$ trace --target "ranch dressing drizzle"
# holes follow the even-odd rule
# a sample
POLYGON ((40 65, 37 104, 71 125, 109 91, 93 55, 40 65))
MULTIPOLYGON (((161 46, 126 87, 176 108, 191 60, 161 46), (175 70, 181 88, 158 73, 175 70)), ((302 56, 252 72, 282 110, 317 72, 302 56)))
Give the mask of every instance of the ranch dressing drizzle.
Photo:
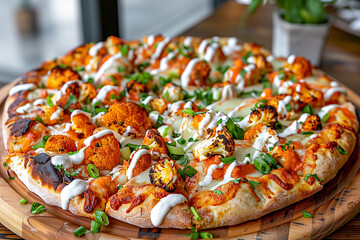
POLYGON ((190 48, 192 41, 192 37, 191 36, 187 36, 187 38, 186 36, 183 42, 184 47, 185 46, 189 46, 190 48))
POLYGON ((289 104, 292 99, 292 97, 290 96, 286 96, 284 99, 279 101, 278 103, 278 107, 277 112, 280 114, 285 115, 287 114, 286 105, 289 104))
POLYGON ((229 85, 225 85, 222 91, 222 95, 221 99, 222 101, 232 98, 236 97, 236 93, 234 89, 233 90, 233 85, 231 84, 227 84, 229 85))
POLYGON ((97 70, 97 74, 96 72, 94 79, 96 83, 97 82, 99 81, 101 77, 107 69, 111 67, 111 66, 115 61, 116 59, 120 59, 122 56, 120 52, 112 56, 104 63, 103 64, 100 68, 98 72, 97 70))
POLYGON ((333 109, 340 106, 341 105, 334 104, 330 104, 332 105, 328 105, 320 109, 320 112, 319 110, 318 115, 320 118, 321 119, 328 113, 333 109))
POLYGON ((223 168, 224 164, 222 161, 221 163, 217 165, 218 164, 213 164, 209 166, 206 174, 203 180, 199 182, 199 185, 203 187, 204 187, 210 184, 212 180, 212 175, 214 170, 219 168, 223 168))
POLYGON ((245 165, 243 164, 245 163, 239 162, 236 160, 232 162, 229 166, 224 176, 224 179, 220 182, 210 189, 210 190, 214 190, 218 187, 227 183, 235 179, 231 176, 231 175, 235 167, 239 165, 245 165))
POLYGON ((190 75, 194 67, 197 63, 201 61, 199 58, 194 58, 188 63, 184 71, 181 76, 181 87, 186 89, 188 87, 190 80, 190 75))
POLYGON ((212 43, 211 45, 207 47, 206 52, 204 57, 205 58, 203 59, 210 63, 213 58, 216 52, 219 47, 219 44, 217 43, 212 43))
POLYGON ((73 117, 80 114, 83 114, 89 118, 91 118, 91 114, 87 112, 80 110, 76 109, 78 110, 74 110, 71 114, 71 122, 73 122, 73 117))
POLYGON ((205 38, 200 44, 198 50, 199 55, 204 55, 205 50, 206 46, 207 48, 208 42, 205 38))
POLYGON ((160 201, 155 205, 151 211, 151 216, 150 214, 151 221, 154 226, 159 226, 163 221, 165 217, 168 213, 172 207, 174 207, 179 204, 182 203, 186 202, 188 200, 181 194, 170 194, 165 197, 160 199, 160 201))
POLYGON ((341 87, 332 87, 334 88, 330 88, 325 92, 324 96, 324 100, 327 101, 336 93, 338 92, 342 93, 346 93, 345 89, 344 89, 341 87))
POLYGON ((295 134, 297 134, 297 131, 300 127, 301 129, 302 124, 304 123, 306 119, 309 115, 308 113, 305 113, 300 116, 299 120, 295 121, 282 132, 283 133, 278 134, 279 137, 286 137, 295 134), (298 126, 299 125, 301 126, 298 126))
POLYGON ((170 39, 170 37, 169 39, 168 37, 163 40, 164 41, 159 42, 156 48, 156 49, 155 53, 151 56, 151 59, 155 60, 155 59, 159 58, 165 46, 169 43, 170 39))
POLYGON ((150 101, 154 99, 152 96, 149 96, 145 98, 141 103, 145 105, 147 105, 150 101))
POLYGON ((126 173, 128 179, 131 179, 133 174, 133 171, 135 167, 137 162, 141 157, 142 156, 150 152, 146 149, 141 149, 137 151, 132 153, 130 156, 130 158, 132 158, 128 169, 126 173))
POLYGON ((32 105, 29 103, 26 104, 17 108, 16 111, 18 113, 22 114, 26 113, 31 109, 32 105))
POLYGON ((23 91, 34 90, 36 87, 36 85, 32 83, 27 83, 29 84, 23 84, 15 86, 14 87, 10 89, 9 94, 9 96, 11 96, 18 92, 23 91))
POLYGON ((239 51, 243 48, 241 46, 237 45, 238 41, 237 38, 233 37, 232 37, 228 39, 227 45, 223 46, 222 49, 223 53, 227 56, 228 56, 235 51, 239 51))
POLYGON ((296 55, 291 55, 287 58, 287 62, 291 65, 293 64, 296 58, 296 55))
POLYGON ((63 113, 63 109, 61 108, 59 108, 51 115, 50 120, 58 120, 61 114, 63 113))
POLYGON ((198 132, 199 136, 203 136, 205 129, 206 131, 206 126, 211 122, 212 116, 210 111, 207 111, 203 119, 199 122, 198 128, 198 132))
POLYGON ((72 167, 73 165, 68 156, 67 155, 67 154, 63 155, 57 155, 52 157, 51 159, 51 163, 55 166, 62 165, 63 168, 67 169, 72 167))
POLYGON ((147 39, 147 45, 149 46, 153 44, 155 39, 155 36, 153 35, 149 35, 147 39))
POLYGON ((107 85, 103 87, 102 87, 98 93, 97 94, 95 98, 93 99, 92 104, 96 103, 98 101, 103 102, 105 99, 109 91, 114 90, 118 90, 119 88, 117 86, 107 85))
POLYGON ((96 56, 98 51, 104 46, 104 42, 99 42, 97 43, 89 49, 89 55, 92 56, 96 56))
POLYGON ((61 194, 61 203, 62 209, 66 210, 68 209, 70 200, 74 197, 84 192, 88 189, 89 182, 84 180, 76 179, 62 189, 61 194))

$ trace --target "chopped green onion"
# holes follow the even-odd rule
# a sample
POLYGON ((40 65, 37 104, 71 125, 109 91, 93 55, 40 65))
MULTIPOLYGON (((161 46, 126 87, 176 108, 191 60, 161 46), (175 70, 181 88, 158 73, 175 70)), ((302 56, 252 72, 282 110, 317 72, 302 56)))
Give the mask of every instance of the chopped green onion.
POLYGON ((21 204, 26 204, 27 202, 27 200, 23 198, 18 202, 21 204))
POLYGON ((306 180, 307 182, 309 177, 313 177, 319 181, 321 182, 325 179, 323 178, 320 179, 316 173, 314 174, 306 174, 304 178, 305 182, 306 180))
POLYGON ((330 117, 330 113, 327 113, 326 116, 325 114, 321 120, 321 122, 326 123, 330 117))
POLYGON ((168 151, 172 154, 179 155, 184 155, 184 148, 182 147, 176 147, 168 145, 167 146, 168 151))
POLYGON ((267 174, 270 173, 271 167, 260 157, 258 157, 254 159, 254 166, 257 170, 263 174, 267 174))
POLYGON ((104 113, 108 112, 108 108, 96 108, 94 109, 96 114, 100 113, 101 112, 106 112, 104 113))
POLYGON ((315 113, 313 107, 311 105, 307 104, 302 110, 303 113, 307 113, 311 115, 315 115, 313 114, 315 113))
POLYGON ((177 141, 180 145, 184 145, 186 142, 186 140, 182 138, 178 139, 177 141))
POLYGON ((201 219, 201 218, 194 207, 190 207, 190 209, 193 214, 195 218, 195 220, 200 221, 201 219))
POLYGON ((255 105, 256 108, 258 108, 265 105, 267 102, 267 100, 266 99, 262 99, 258 101, 255 105))
POLYGON ((54 105, 52 100, 50 96, 47 96, 46 100, 49 106, 49 107, 53 107, 54 105))
POLYGON ((131 154, 131 151, 129 147, 124 147, 120 149, 121 157, 125 159, 126 160, 128 160, 131 154))
POLYGON ((111 99, 120 99, 120 96, 113 94, 112 94, 110 98, 111 99))
POLYGON ((94 164, 88 164, 87 168, 89 175, 93 178, 98 178, 100 176, 99 172, 97 168, 94 164))
POLYGON ((267 152, 264 156, 264 158, 265 162, 271 166, 276 166, 277 164, 277 162, 274 157, 273 157, 268 153, 267 152))
POLYGON ((223 162, 225 164, 229 164, 235 161, 237 159, 233 156, 231 156, 229 157, 221 158, 221 162, 223 162))
POLYGON ((290 104, 287 104, 286 107, 286 111, 288 111, 288 112, 292 110, 292 108, 290 104))
POLYGON ((184 167, 185 166, 190 162, 189 158, 186 154, 184 155, 179 159, 180 163, 179 162, 180 166, 184 167))
POLYGON ((62 164, 58 165, 56 165, 55 168, 56 169, 59 171, 61 171, 62 167, 63 168, 62 164))
POLYGON ((235 139, 237 139, 242 140, 244 137, 244 130, 234 123, 232 119, 230 117, 226 123, 226 126, 231 136, 235 139))
POLYGON ((257 185, 260 185, 260 182, 257 182, 252 180, 248 180, 248 182, 253 189, 255 189, 256 184, 257 185))
POLYGON ((85 227, 81 226, 73 232, 74 235, 78 237, 79 237, 83 236, 86 232, 87 231, 85 227))
POLYGON ((201 114, 207 112, 205 111, 199 112, 195 112, 191 109, 189 108, 187 108, 180 111, 183 113, 188 114, 193 116, 201 114))
POLYGON ((118 66, 118 69, 117 67, 118 72, 125 72, 126 70, 127 69, 123 66, 118 66))
POLYGON ((217 122, 217 126, 219 126, 222 122, 222 118, 220 118, 217 122))
POLYGON ((312 218, 313 217, 310 213, 303 210, 302 213, 305 218, 312 218))
POLYGON ((241 77, 244 79, 246 74, 246 70, 244 69, 242 69, 240 73, 241 77))
POLYGON ((307 132, 303 132, 300 134, 305 135, 312 135, 315 133, 311 131, 305 131, 307 132))
POLYGON ((219 190, 212 190, 213 192, 219 195, 223 195, 223 192, 219 190))
POLYGON ((183 168, 184 169, 179 168, 178 171, 179 175, 185 180, 186 176, 190 177, 190 178, 194 176, 197 172, 197 170, 195 170, 192 166, 188 165, 183 168))
POLYGON ((31 209, 31 213, 34 214, 38 214, 43 212, 46 211, 45 206, 40 204, 41 203, 34 202, 32 205, 31 209))
POLYGON ((99 232, 100 228, 101 228, 101 224, 93 220, 92 220, 91 224, 90 233, 95 233, 99 232))
POLYGON ((200 237, 203 239, 212 239, 213 237, 211 233, 207 232, 200 232, 200 237))
POLYGON ((67 152, 68 155, 73 155, 79 152, 80 150, 72 152, 67 152))
POLYGON ((122 45, 120 48, 121 55, 123 56, 123 57, 127 55, 129 50, 129 46, 127 45, 122 45))
POLYGON ((73 104, 77 103, 77 99, 76 96, 75 96, 71 93, 70 92, 70 97, 69 97, 67 102, 64 107, 64 109, 66 109, 72 104, 73 104))
POLYGON ((156 128, 160 128, 163 124, 163 117, 160 115, 159 114, 157 120, 156 124, 156 128))
POLYGON ((118 85, 117 84, 117 81, 115 77, 112 75, 110 75, 111 80, 112 79, 114 86, 118 85))
POLYGON ((107 215, 104 212, 100 211, 95 211, 95 218, 97 222, 103 225, 107 226, 109 224, 109 220, 107 215))
POLYGON ((40 116, 39 117, 38 113, 35 119, 35 121, 37 121, 43 124, 44 124, 44 123, 40 116))
POLYGON ((337 149, 342 155, 346 155, 347 153, 347 151, 339 145, 337 145, 337 149))

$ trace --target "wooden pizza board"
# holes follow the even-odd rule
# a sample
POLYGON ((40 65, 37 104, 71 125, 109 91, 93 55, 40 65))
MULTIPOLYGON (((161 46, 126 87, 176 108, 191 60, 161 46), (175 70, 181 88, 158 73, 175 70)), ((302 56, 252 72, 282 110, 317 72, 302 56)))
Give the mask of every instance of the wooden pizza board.
MULTIPOLYGON (((335 231, 354 217, 360 210, 360 157, 359 153, 360 145, 358 140, 357 145, 351 157, 335 178, 325 185, 322 191, 308 198, 255 220, 249 221, 239 225, 207 230, 216 238, 239 239, 320 239, 335 231), (303 218, 302 209, 312 214, 314 218, 303 218)), ((10 180, 8 175, 15 176, 13 172, 7 172, 4 167, 0 167, 0 222, 20 236, 29 239, 74 239, 73 231, 81 225, 89 229, 91 220, 74 215, 57 207, 46 205, 41 199, 26 188, 19 179, 10 180), (35 201, 46 206, 46 212, 36 215, 30 213, 31 204, 35 201), (25 206, 18 202, 24 197, 28 202, 25 206)), ((110 225, 101 229, 102 231, 96 234, 86 233, 85 237, 89 239, 134 239, 138 238, 155 239, 189 239, 185 235, 190 230, 164 229, 144 229, 110 218, 110 225)), ((9 90, 15 83, 11 83, 0 89, 0 117, 2 119, 4 104, 9 90)), ((348 88, 343 86, 347 90, 349 99, 359 108, 360 104, 360 97, 348 88)), ((7 153, 3 141, 0 142, 1 165, 7 153)), ((4 138, 0 130, 0 139, 4 138)))

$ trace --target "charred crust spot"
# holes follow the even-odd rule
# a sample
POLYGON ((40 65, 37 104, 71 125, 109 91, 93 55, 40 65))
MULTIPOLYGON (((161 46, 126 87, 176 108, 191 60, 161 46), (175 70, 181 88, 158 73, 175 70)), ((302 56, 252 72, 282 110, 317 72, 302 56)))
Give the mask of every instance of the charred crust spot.
POLYGON ((19 95, 21 96, 17 97, 14 101, 9 107, 7 111, 7 112, 9 116, 9 118, 14 117, 12 116, 16 116, 19 114, 16 112, 16 108, 18 108, 20 106, 24 105, 26 102, 27 101, 23 95, 19 95))
POLYGON ((92 213, 95 209, 97 205, 101 202, 101 199, 97 196, 95 194, 92 190, 89 189, 84 192, 85 200, 84 207, 84 211, 87 213, 92 213))
POLYGON ((31 174, 34 179, 39 179, 43 185, 46 185, 51 187, 56 190, 57 190, 58 186, 62 184, 63 183, 69 183, 73 180, 72 176, 68 177, 66 176, 64 171, 63 169, 60 171, 54 167, 54 166, 51 162, 51 156, 50 156, 45 153, 41 153, 30 159, 31 174))
POLYGON ((97 142, 95 145, 95 147, 100 147, 100 144, 97 142))
POLYGON ((17 120, 12 124, 8 126, 11 127, 11 131, 10 135, 16 137, 20 137, 26 133, 29 129, 32 122, 32 120, 28 119, 21 119, 17 120))

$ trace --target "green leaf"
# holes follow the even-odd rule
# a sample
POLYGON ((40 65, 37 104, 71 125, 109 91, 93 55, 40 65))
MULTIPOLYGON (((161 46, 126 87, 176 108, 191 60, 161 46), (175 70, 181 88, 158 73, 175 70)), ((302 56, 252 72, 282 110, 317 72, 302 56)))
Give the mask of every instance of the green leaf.
POLYGON ((250 14, 254 14, 261 5, 262 4, 262 0, 252 0, 248 7, 248 10, 250 14))
POLYGON ((307 113, 311 115, 315 115, 313 114, 315 113, 313 107, 311 105, 307 104, 302 110, 303 113, 307 113))
POLYGON ((337 149, 342 155, 346 155, 347 153, 347 151, 339 145, 337 145, 337 149))
POLYGON ((190 162, 189 158, 186 154, 184 155, 179 159, 180 163, 179 162, 180 166, 184 167, 190 162))
POLYGON ((231 156, 229 157, 221 158, 221 162, 223 162, 225 164, 229 164, 235 161, 237 159, 233 156, 231 156))
POLYGON ((73 104, 77 103, 77 99, 76 96, 75 96, 71 93, 70 92, 70 97, 69 97, 67 102, 65 106, 64 105, 64 109, 66 109, 72 104, 73 104))
POLYGON ((47 96, 46 100, 49 106, 49 107, 53 107, 54 105, 52 100, 50 96, 47 96))
POLYGON ((306 174, 304 178, 305 182, 306 180, 307 182, 309 177, 313 177, 319 181, 321 182, 325 179, 323 178, 320 179, 316 173, 314 174, 306 174))
POLYGON ((127 55, 129 50, 129 46, 125 44, 120 47, 120 51, 122 56, 126 56, 127 55))
POLYGON ((158 128, 162 126, 163 124, 163 117, 160 115, 159 114, 157 120, 156 124, 156 128, 158 128))
POLYGON ((313 218, 313 217, 310 213, 305 211, 304 209, 302 212, 302 213, 305 218, 313 218))
POLYGON ((219 190, 212 190, 213 192, 219 195, 223 195, 223 192, 219 190))
POLYGON ((44 123, 40 116, 39 117, 38 113, 35 119, 35 121, 37 121, 43 124, 44 124, 44 123))
POLYGON ((260 182, 257 182, 252 180, 248 180, 249 183, 254 190, 256 185, 260 185, 260 182))
POLYGON ((206 113, 206 111, 199 112, 195 112, 191 109, 189 108, 187 108, 180 111, 183 113, 188 114, 193 116, 198 115, 204 113, 206 113))
POLYGON ((321 122, 326 123, 330 117, 330 113, 327 113, 326 116, 325 114, 321 120, 321 122))

